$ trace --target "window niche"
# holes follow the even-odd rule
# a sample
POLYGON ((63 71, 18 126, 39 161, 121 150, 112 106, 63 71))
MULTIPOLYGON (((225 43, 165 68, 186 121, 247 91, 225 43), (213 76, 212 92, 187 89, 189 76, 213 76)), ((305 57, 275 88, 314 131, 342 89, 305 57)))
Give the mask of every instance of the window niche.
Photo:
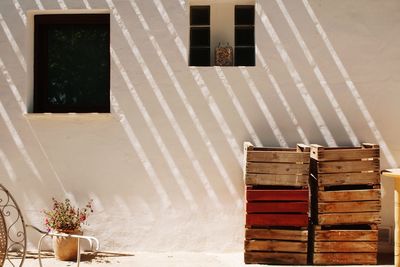
POLYGON ((190 66, 210 66, 210 6, 191 6, 190 9, 190 58, 189 62, 190 66))
POLYGON ((255 0, 225 0, 221 1, 203 0, 189 0, 190 11, 189 66, 255 66, 255 0))
POLYGON ((254 24, 254 6, 244 5, 236 5, 235 8, 235 62, 235 66, 255 66, 255 47, 254 24))
POLYGON ((40 113, 48 112, 55 113, 66 113, 70 112, 83 113, 93 112, 110 113, 110 58, 109 54, 110 38, 110 14, 36 14, 34 18, 34 96, 33 113, 40 113))

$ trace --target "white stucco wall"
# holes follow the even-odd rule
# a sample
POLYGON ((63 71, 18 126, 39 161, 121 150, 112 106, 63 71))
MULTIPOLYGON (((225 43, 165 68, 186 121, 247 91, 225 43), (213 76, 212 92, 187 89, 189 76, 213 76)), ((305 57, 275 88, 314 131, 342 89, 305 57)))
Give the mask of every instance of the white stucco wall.
MULTIPOLYGON (((376 1, 372 0, 308 1, 332 45, 329 51, 303 1, 277 1, 257 0, 256 30, 257 60, 255 67, 243 68, 187 67, 186 51, 188 44, 188 9, 183 0, 57 0, 1 0, 0 5, 0 71, 0 182, 13 192, 29 223, 40 225, 42 218, 40 211, 50 205, 51 197, 70 197, 82 205, 90 198, 94 198, 95 210, 86 232, 100 238, 104 250, 123 251, 241 251, 244 233, 243 186, 241 166, 243 141, 249 141, 267 146, 293 145, 303 141, 321 144, 351 145, 355 142, 379 142, 388 147, 382 151, 382 168, 395 167, 400 160, 398 88, 400 68, 399 30, 400 24, 400 2, 396 0, 376 1), (31 51, 30 33, 24 23, 27 11, 35 9, 86 9, 88 3, 92 9, 111 9, 111 44, 112 48, 111 83, 113 110, 111 114, 71 114, 59 115, 22 114, 29 104, 33 89, 30 85, 31 51), (307 48, 300 45, 287 22, 291 18, 307 48), (345 78, 332 57, 333 48, 348 74, 345 78), (313 58, 307 58, 303 49, 310 52, 313 58), (285 17, 282 11, 283 5, 289 14, 285 17), (320 81, 332 95, 325 93, 320 81), (260 57, 268 64, 268 72, 260 57)), ((393 226, 393 183, 383 180, 383 226, 393 226)), ((37 236, 30 232, 29 241, 36 243, 37 236)))

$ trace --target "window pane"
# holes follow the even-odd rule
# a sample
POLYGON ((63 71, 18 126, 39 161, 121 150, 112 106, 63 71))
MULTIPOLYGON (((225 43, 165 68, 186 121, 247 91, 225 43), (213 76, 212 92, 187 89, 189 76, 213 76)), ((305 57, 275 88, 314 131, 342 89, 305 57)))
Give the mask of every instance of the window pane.
POLYGON ((90 107, 107 105, 108 101, 108 94, 104 94, 109 90, 109 50, 108 31, 106 25, 95 25, 48 25, 48 60, 47 64, 48 70, 48 77, 47 84, 48 88, 47 101, 50 106, 66 106, 70 107, 81 106, 90 107))
POLYGON ((236 27, 235 30, 235 46, 254 46, 254 27, 236 27))
POLYGON ((191 28, 190 35, 190 41, 191 47, 200 46, 210 46, 210 28, 208 27, 201 27, 199 28, 191 28))
POLYGON ((190 66, 210 66, 210 49, 208 48, 191 48, 190 51, 190 66))
POLYGON ((235 24, 238 25, 254 25, 254 6, 235 6, 235 24))
POLYGON ((209 25, 210 23, 210 7, 208 6, 191 6, 190 11, 190 24, 193 25, 209 25))
POLYGON ((255 66, 255 48, 253 47, 250 47, 246 48, 235 48, 235 66, 255 66))

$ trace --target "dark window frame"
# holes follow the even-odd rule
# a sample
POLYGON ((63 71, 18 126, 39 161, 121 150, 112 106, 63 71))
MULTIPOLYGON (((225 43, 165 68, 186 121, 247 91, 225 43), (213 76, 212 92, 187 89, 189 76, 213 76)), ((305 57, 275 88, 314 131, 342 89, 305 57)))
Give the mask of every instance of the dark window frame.
POLYGON ((78 113, 89 113, 93 112, 104 113, 110 113, 110 54, 108 51, 108 65, 109 71, 107 72, 106 83, 108 84, 107 89, 104 93, 106 98, 106 103, 99 105, 94 105, 88 106, 83 104, 71 106, 67 105, 57 106, 52 105, 47 101, 48 89, 48 57, 47 26, 57 24, 73 25, 74 24, 82 24, 86 25, 91 24, 101 24, 107 26, 108 36, 108 44, 110 44, 110 14, 41 14, 34 16, 34 67, 33 71, 34 83, 34 94, 33 113, 40 113, 48 112, 59 113, 67 113, 71 112, 78 113))
POLYGON ((235 5, 234 18, 235 26, 235 43, 234 62, 234 66, 247 66, 249 67, 256 66, 255 43, 255 5, 235 5), (249 17, 238 17, 238 15, 243 16, 243 13, 248 13, 249 17), (243 40, 242 36, 247 34, 247 40, 243 40), (242 56, 241 54, 244 53, 248 55, 242 56), (247 43, 245 42, 250 40, 251 41, 247 43))
POLYGON ((189 53, 189 66, 207 67, 212 65, 211 64, 211 9, 210 5, 191 5, 190 8, 190 15, 189 13, 190 21, 190 33, 189 40, 190 38, 189 53), (196 43, 198 33, 201 32, 208 34, 207 39, 201 40, 205 43, 200 44, 196 43), (203 14, 197 13, 198 11, 203 12, 203 14), (206 13, 206 17, 201 17, 201 15, 205 15, 206 13))

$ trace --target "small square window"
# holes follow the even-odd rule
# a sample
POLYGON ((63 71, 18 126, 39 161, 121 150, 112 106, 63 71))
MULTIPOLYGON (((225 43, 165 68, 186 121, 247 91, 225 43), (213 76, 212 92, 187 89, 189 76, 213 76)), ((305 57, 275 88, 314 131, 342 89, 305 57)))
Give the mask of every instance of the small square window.
POLYGON ((106 113, 110 112, 110 54, 109 50, 110 40, 110 14, 47 14, 45 15, 35 15, 34 20, 34 113, 51 112, 58 113, 75 112, 79 113, 88 112, 99 112, 106 113))
POLYGON ((247 0, 229 0, 219 1, 189 0, 190 9, 189 58, 189 66, 255 66, 255 2, 247 0))

